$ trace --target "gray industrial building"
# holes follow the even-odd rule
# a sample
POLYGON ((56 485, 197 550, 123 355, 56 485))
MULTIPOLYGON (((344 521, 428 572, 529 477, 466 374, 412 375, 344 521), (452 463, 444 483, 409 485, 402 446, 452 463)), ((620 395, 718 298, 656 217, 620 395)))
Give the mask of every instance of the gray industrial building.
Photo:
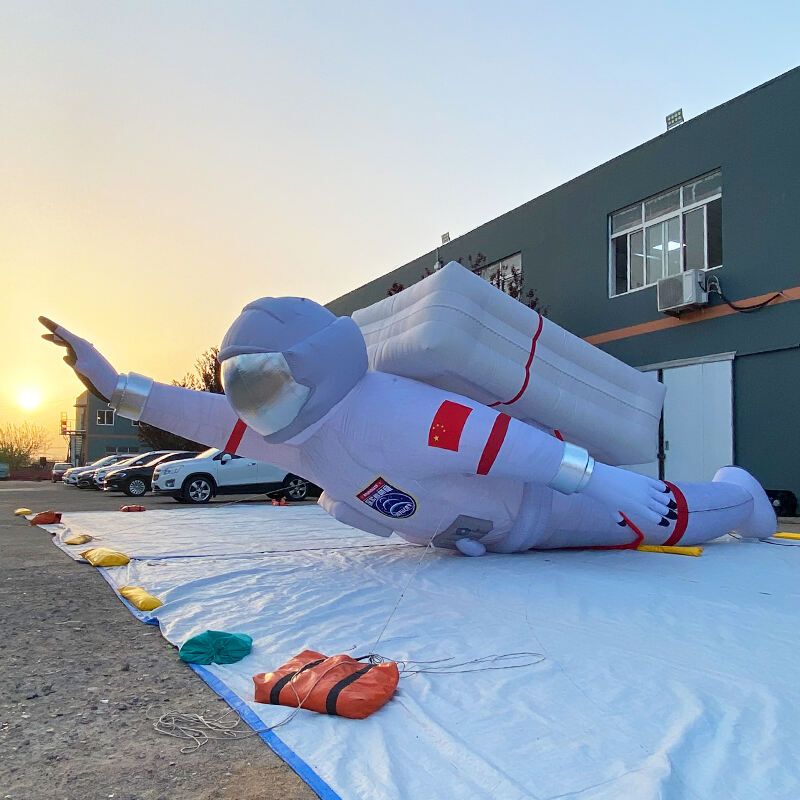
POLYGON ((800 427, 797 420, 800 374, 800 76, 799 67, 683 124, 333 301, 327 306, 338 315, 349 314, 421 279, 438 261, 459 260, 526 302, 532 291, 552 320, 638 369, 655 371, 667 386, 660 460, 638 469, 670 479, 707 480, 721 464, 736 463, 751 471, 768 489, 800 492, 800 427), (692 268, 694 291, 701 282, 710 292, 679 312, 658 311, 670 302, 668 290, 677 288, 692 268))
POLYGON ((74 430, 69 431, 69 451, 68 460, 72 463, 78 465, 88 464, 107 455, 122 453, 134 454, 149 449, 139 440, 137 424, 128 419, 119 416, 103 401, 90 392, 85 391, 76 398, 74 430))

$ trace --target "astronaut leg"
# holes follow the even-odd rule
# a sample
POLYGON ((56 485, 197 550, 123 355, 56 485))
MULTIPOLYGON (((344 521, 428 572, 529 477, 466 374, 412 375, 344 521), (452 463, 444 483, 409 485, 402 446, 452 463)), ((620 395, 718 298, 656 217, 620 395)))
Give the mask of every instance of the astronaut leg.
MULTIPOLYGON (((491 532, 482 538, 481 542, 488 551, 499 553, 523 552, 532 548, 540 547, 539 543, 550 535, 554 528, 552 522, 554 501, 556 497, 569 498, 542 484, 525 483, 520 506, 515 523, 511 530, 499 537, 491 532)), ((459 550, 465 551, 455 543, 459 550)), ((608 510, 604 514, 609 517, 608 510)))
MULTIPOLYGON (((746 538, 767 538, 776 531, 776 519, 769 501, 760 485, 745 471, 736 467, 725 467, 718 471, 711 483, 670 484, 672 513, 667 527, 645 521, 631 519, 643 536, 643 544, 666 545, 691 545, 706 542, 732 531, 746 538)), ((600 503, 580 494, 566 495, 555 493, 553 499, 550 533, 531 547, 540 548, 616 546, 636 543, 638 536, 628 525, 619 526, 600 503)))

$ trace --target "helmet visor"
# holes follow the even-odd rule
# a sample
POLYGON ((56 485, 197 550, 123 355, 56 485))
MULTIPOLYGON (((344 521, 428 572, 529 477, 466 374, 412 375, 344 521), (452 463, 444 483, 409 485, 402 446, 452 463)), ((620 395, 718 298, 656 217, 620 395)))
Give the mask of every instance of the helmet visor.
POLYGON ((227 398, 241 419, 249 426, 262 435, 270 435, 288 426, 296 418, 309 396, 311 389, 296 382, 282 353, 253 353, 233 356, 222 362, 221 377, 227 398))

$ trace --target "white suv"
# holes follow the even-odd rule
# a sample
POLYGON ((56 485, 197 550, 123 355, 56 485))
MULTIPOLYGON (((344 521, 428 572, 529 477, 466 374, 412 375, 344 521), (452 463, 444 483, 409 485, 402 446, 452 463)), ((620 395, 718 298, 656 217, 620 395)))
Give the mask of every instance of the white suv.
POLYGON ((179 501, 195 504, 207 503, 216 494, 253 493, 264 492, 277 499, 283 496, 296 501, 303 500, 315 487, 302 478, 287 472, 281 468, 256 460, 227 453, 212 447, 194 458, 175 461, 156 466, 152 480, 152 490, 154 494, 169 495, 179 501))

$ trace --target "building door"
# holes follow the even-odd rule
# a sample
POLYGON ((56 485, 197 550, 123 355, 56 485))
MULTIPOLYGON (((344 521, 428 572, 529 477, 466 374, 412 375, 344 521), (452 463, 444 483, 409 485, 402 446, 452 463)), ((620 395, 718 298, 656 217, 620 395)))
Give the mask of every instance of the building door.
POLYGON ((663 381, 667 388, 664 406, 663 425, 664 478, 668 480, 710 481, 717 469, 733 462, 732 360, 727 359, 662 369, 663 381))
POLYGON ((732 354, 725 354, 714 359, 704 358, 691 362, 669 363, 648 367, 646 371, 657 371, 667 390, 664 403, 660 449, 663 460, 663 468, 658 461, 627 467, 640 474, 672 481, 710 481, 718 468, 733 463, 732 354))

